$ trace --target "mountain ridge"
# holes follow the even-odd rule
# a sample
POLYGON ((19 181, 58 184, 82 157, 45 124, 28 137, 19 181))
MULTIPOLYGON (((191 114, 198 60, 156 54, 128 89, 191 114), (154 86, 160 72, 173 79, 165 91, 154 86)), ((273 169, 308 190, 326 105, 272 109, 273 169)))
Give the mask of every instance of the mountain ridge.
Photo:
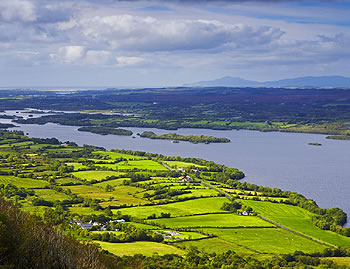
POLYGON ((302 77, 290 78, 280 80, 270 81, 265 81, 261 82, 252 80, 248 80, 238 77, 227 76, 213 80, 201 81, 184 85, 187 86, 199 86, 208 87, 212 86, 235 87, 350 87, 350 77, 338 76, 306 76, 302 77))

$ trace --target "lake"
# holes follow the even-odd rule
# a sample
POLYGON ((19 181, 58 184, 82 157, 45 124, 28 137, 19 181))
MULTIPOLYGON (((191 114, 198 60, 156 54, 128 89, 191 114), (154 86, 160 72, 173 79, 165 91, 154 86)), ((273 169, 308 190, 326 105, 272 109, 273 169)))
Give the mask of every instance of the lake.
MULTIPOLYGON (((232 143, 214 144, 194 144, 187 142, 173 143, 169 140, 153 140, 145 138, 110 135, 101 135, 77 131, 78 127, 70 126, 63 126, 50 123, 43 125, 19 125, 12 129, 24 131, 31 137, 49 138, 55 137, 61 141, 73 141, 81 145, 85 144, 101 146, 107 149, 118 148, 158 153, 171 156, 192 157, 197 157, 240 169, 246 174, 245 181, 260 185, 298 192, 316 201, 320 207, 338 207, 350 214, 350 141, 328 140, 325 135, 292 133, 247 131, 243 130, 223 131, 203 129, 180 129, 175 132, 184 135, 209 135, 229 138, 232 143), (308 145, 309 142, 318 142, 323 146, 316 146, 308 145)), ((151 128, 124 128, 134 132, 135 135, 144 131, 152 131, 158 134, 168 133, 171 131, 151 128)), ((27 113, 7 111, 6 114, 28 117, 27 113)), ((0 122, 5 123, 12 121, 0 118, 0 122)), ((40 115, 34 114, 34 118, 40 115)))

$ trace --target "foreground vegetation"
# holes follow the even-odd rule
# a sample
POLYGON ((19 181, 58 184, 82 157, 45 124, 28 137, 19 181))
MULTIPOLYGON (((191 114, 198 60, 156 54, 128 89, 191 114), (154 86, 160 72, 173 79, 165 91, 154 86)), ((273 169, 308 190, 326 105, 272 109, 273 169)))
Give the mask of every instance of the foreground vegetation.
POLYGON ((78 147, 68 141, 62 143, 55 139, 28 138, 21 133, 0 131, 0 192, 2 197, 0 201, 0 265, 11 265, 21 269, 26 262, 33 268, 42 268, 59 263, 61 268, 219 268, 223 266, 254 268, 267 268, 289 266, 320 266, 337 269, 337 257, 343 265, 350 253, 349 228, 341 227, 346 221, 346 215, 339 209, 320 209, 315 202, 296 193, 239 182, 244 176, 243 171, 200 159, 172 157, 149 153, 120 150, 107 151, 91 146, 78 147))

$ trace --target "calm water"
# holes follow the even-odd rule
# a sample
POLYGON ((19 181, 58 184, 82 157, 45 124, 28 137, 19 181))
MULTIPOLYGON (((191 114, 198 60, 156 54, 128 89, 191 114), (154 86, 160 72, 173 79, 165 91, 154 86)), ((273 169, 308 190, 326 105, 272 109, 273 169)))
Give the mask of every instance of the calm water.
MULTIPOLYGON (((326 140, 324 135, 310 134, 246 131, 224 131, 196 129, 180 129, 175 132, 185 135, 210 135, 229 138, 232 143, 222 144, 192 144, 187 142, 173 143, 168 140, 154 140, 138 137, 134 138, 130 137, 110 135, 105 136, 77 131, 78 127, 64 126, 49 123, 45 125, 20 125, 14 129, 23 131, 32 137, 38 137, 42 138, 55 137, 62 141, 74 141, 80 145, 87 144, 101 146, 107 149, 118 148, 160 153, 165 155, 187 157, 197 157, 213 161, 243 170, 246 175, 245 181, 255 184, 295 191, 317 201, 320 207, 340 207, 350 215, 350 141, 326 140), (324 146, 309 146, 307 142, 319 142, 324 146)), ((158 134, 166 133, 170 131, 148 128, 124 128, 133 131, 135 135, 146 130, 153 131, 158 134)), ((0 122, 11 122, 8 120, 0 119, 0 122)), ((7 112, 7 114, 14 114, 14 112, 7 112)))

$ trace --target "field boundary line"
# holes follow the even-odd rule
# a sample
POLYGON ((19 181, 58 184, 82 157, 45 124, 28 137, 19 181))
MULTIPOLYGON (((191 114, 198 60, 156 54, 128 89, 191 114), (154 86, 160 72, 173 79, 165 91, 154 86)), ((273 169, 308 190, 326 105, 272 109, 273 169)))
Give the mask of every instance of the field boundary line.
MULTIPOLYGON (((337 246, 333 245, 315 238, 311 237, 286 227, 279 224, 262 216, 258 214, 257 215, 258 217, 268 222, 277 226, 278 227, 283 229, 294 233, 308 239, 321 244, 334 248, 338 248, 337 246)), ((228 199, 233 200, 233 198, 229 195, 223 191, 217 188, 212 186, 209 184, 205 182, 201 181, 201 183, 221 193, 225 195, 228 199)))
POLYGON ((283 229, 294 233, 308 239, 316 242, 322 244, 335 248, 339 248, 338 247, 328 243, 312 237, 306 235, 291 229, 281 225, 260 215, 258 213, 257 215, 258 217, 268 222, 277 226, 278 227, 283 229))

